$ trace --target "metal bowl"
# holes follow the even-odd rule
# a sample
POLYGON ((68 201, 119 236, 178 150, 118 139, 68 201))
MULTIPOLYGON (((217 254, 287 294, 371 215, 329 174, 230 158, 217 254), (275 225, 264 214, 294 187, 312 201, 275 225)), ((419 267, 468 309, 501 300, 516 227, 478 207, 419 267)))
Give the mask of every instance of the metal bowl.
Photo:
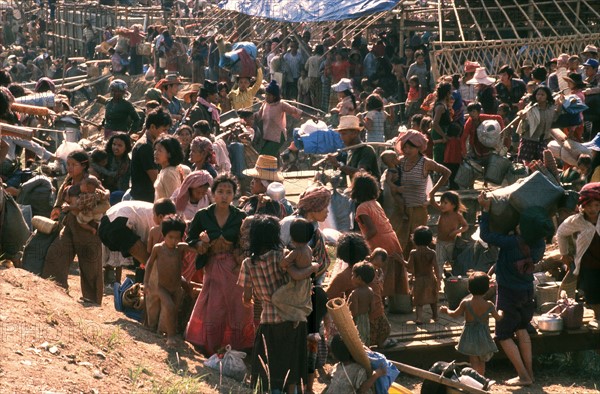
POLYGON ((541 331, 548 332, 561 332, 563 329, 563 320, 561 316, 557 314, 553 313, 546 313, 538 317, 537 321, 538 327, 541 331))

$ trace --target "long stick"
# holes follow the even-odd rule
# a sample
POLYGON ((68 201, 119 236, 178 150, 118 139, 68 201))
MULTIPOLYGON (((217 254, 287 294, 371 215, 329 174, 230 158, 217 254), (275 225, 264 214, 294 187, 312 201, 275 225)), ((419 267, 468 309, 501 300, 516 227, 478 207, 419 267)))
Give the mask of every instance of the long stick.
POLYGON ((489 392, 469 386, 468 386, 460 382, 449 379, 443 376, 408 365, 391 360, 388 360, 402 372, 415 376, 451 387, 463 390, 469 393, 478 394, 486 394, 489 392))

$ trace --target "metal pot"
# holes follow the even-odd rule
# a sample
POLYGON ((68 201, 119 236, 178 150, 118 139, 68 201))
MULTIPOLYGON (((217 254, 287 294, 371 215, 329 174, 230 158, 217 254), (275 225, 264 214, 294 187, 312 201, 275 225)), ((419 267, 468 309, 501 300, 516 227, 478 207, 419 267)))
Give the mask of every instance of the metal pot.
POLYGON ((551 313, 545 313, 538 317, 537 321, 538 327, 541 331, 548 332, 561 332, 563 329, 563 318, 559 314, 551 313))

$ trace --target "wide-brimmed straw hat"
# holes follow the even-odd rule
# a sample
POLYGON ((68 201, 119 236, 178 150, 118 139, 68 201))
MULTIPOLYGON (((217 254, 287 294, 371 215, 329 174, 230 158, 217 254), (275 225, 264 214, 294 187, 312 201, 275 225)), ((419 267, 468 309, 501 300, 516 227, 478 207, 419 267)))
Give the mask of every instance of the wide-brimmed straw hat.
POLYGON ((485 85, 491 85, 497 80, 494 78, 489 77, 487 73, 486 68, 482 67, 476 69, 474 76, 473 77, 473 78, 466 82, 469 85, 476 85, 480 84, 485 85))
POLYGON ((278 167, 277 158, 269 155, 259 155, 256 163, 254 168, 245 170, 243 172, 244 175, 254 178, 270 181, 275 181, 282 182, 284 178, 278 167))
POLYGON ((581 74, 575 72, 573 73, 569 73, 568 76, 562 78, 566 81, 574 84, 574 89, 584 89, 586 86, 584 82, 583 83, 583 78, 581 74))
POLYGON ((343 92, 347 90, 352 90, 352 80, 348 78, 343 78, 336 84, 332 85, 332 89, 336 92, 343 92))
POLYGON ((341 116, 340 118, 338 127, 334 131, 351 130, 355 130, 359 131, 363 129, 363 126, 362 126, 358 117, 354 115, 348 115, 344 116, 341 116))
POLYGON ((187 87, 178 92, 178 96, 182 99, 187 103, 191 103, 191 98, 190 96, 194 94, 198 94, 201 87, 201 84, 197 83, 192 83, 187 87))
POLYGON ((598 49, 596 46, 592 45, 587 45, 582 52, 583 54, 588 53, 598 53, 598 49))
POLYGON ((181 79, 176 75, 174 74, 168 74, 165 78, 161 79, 156 85, 155 88, 160 89, 164 86, 172 85, 177 84, 181 85, 182 83, 181 79))

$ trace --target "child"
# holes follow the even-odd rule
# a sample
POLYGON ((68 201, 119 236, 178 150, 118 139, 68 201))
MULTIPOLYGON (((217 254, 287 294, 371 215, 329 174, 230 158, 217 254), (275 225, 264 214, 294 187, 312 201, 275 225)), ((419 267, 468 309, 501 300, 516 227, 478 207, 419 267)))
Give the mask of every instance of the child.
POLYGON ((466 211, 466 207, 461 202, 459 194, 453 191, 449 191, 442 194, 440 204, 436 206, 441 212, 438 222, 438 232, 436 242, 437 263, 439 272, 444 273, 444 263, 453 261, 453 253, 456 240, 463 232, 467 231, 469 227, 462 213, 466 211))
POLYGON ((465 324, 456 348, 458 352, 469 356, 470 366, 481 375, 485 375, 485 363, 490 360, 494 353, 498 351, 497 347, 490 333, 489 324, 489 313, 497 320, 503 319, 502 311, 497 311, 493 302, 485 300, 483 296, 489 290, 489 276, 483 272, 474 272, 469 277, 468 288, 473 298, 463 300, 455 311, 451 311, 445 306, 440 307, 440 312, 447 314, 452 317, 464 316, 465 320, 465 324))
POLYGON ((106 175, 111 175, 111 172, 107 169, 108 163, 108 155, 106 151, 101 148, 96 148, 90 155, 90 159, 91 163, 89 173, 95 176, 102 181, 103 181, 106 175))
POLYGON ((420 132, 427 137, 427 147, 424 153, 428 158, 433 158, 433 139, 431 133, 431 128, 433 120, 430 116, 423 116, 420 123, 419 128, 420 132))
POLYGON ((367 132, 367 142, 385 142, 385 124, 390 118, 389 114, 384 109, 384 103, 382 97, 378 94, 374 93, 367 97, 366 102, 366 111, 368 111, 364 119, 365 125, 367 132))
POLYGON ((181 279, 182 259, 183 253, 187 248, 191 249, 186 243, 182 242, 186 226, 185 221, 179 216, 171 215, 164 219, 161 224, 161 232, 165 240, 153 246, 152 251, 147 263, 146 273, 144 279, 144 287, 148 288, 151 273, 155 264, 158 278, 158 284, 156 291, 160 301, 159 312, 159 320, 163 321, 167 337, 167 347, 173 347, 176 343, 175 336, 176 332, 178 308, 183 295, 183 290, 181 284, 181 279))
POLYGON ((333 272, 331 281, 326 291, 328 299, 339 297, 343 298, 348 296, 355 287, 351 280, 352 274, 352 267, 359 262, 365 260, 368 256, 370 252, 368 245, 362 236, 357 233, 350 232, 344 234, 338 239, 337 254, 338 262, 333 272))
POLYGON ((109 198, 109 192, 104 188, 96 177, 91 175, 82 180, 80 184, 80 193, 78 197, 72 196, 70 191, 75 189, 69 189, 70 207, 75 207, 80 211, 76 215, 79 225, 84 229, 96 235, 98 225, 102 217, 110 207, 109 198))
MULTIPOLYGON (((309 274, 300 278, 293 279, 289 282, 275 291, 271 298, 272 303, 284 321, 293 321, 297 323, 305 320, 312 310, 311 296, 312 282, 309 274)), ((294 249, 287 254, 281 263, 281 267, 285 272, 292 266, 300 270, 311 266, 312 258, 312 250, 308 244, 314 234, 314 226, 304 218, 297 218, 291 224, 290 229, 290 233, 294 249)))
POLYGON ((297 82, 298 96, 297 101, 304 104, 311 104, 310 95, 311 82, 308 76, 308 71, 303 68, 301 71, 300 77, 297 82))
POLYGON ((349 350, 343 341, 340 335, 335 335, 332 340, 331 345, 331 350, 338 363, 333 367, 332 378, 325 392, 329 394, 346 393, 374 393, 373 386, 378 378, 386 374, 386 368, 380 368, 374 371, 370 377, 367 375, 367 371, 353 359, 349 350))
POLYGON ((257 73, 255 82, 251 87, 251 80, 250 76, 237 76, 237 87, 231 90, 228 95, 232 108, 236 110, 252 107, 254 98, 256 94, 262 86, 263 76, 262 68, 257 62, 257 73))
POLYGON ((290 202, 287 199, 285 195, 285 189, 283 184, 279 182, 271 182, 267 188, 266 193, 272 200, 277 201, 284 207, 285 211, 285 216, 289 216, 293 213, 294 209, 290 202))
POLYGON ((370 346, 370 323, 369 316, 371 312, 371 307, 374 297, 374 291, 369 287, 375 276, 375 270, 372 264, 368 263, 359 263, 353 266, 351 281, 357 287, 353 290, 348 299, 349 307, 358 330, 360 338, 365 345, 370 346))
POLYGON ((387 167, 382 176, 380 182, 382 186, 383 203, 382 207, 390 221, 395 232, 398 234, 401 227, 406 216, 404 197, 398 188, 401 186, 400 172, 399 169, 400 162, 398 154, 392 150, 385 150, 380 156, 382 163, 387 167))
POLYGON ((110 57, 112 69, 112 73, 115 74, 125 74, 126 70, 124 66, 124 61, 120 54, 113 48, 108 49, 108 53, 110 57))
POLYGON ((382 269, 387 263, 388 254, 383 248, 375 248, 367 260, 372 264, 375 269, 375 276, 370 286, 373 291, 374 295, 369 316, 370 330, 370 345, 377 345, 379 349, 383 349, 392 347, 398 342, 393 339, 388 338, 391 331, 391 326, 385 314, 382 294, 383 290, 384 275, 382 269))
POLYGON ((217 87, 218 91, 218 104, 220 111, 220 113, 224 113, 229 111, 232 109, 232 105, 231 101, 229 97, 229 88, 226 82, 220 82, 217 87))
POLYGON ((410 253, 408 261, 408 271, 413 274, 413 288, 412 293, 413 299, 413 303, 416 307, 416 318, 415 323, 419 325, 423 324, 423 305, 429 304, 431 307, 433 320, 437 321, 437 293, 441 286, 441 280, 439 268, 436 262, 436 253, 429 246, 432 241, 433 235, 428 226, 420 226, 415 229, 413 236, 413 242, 416 247, 410 253))
POLYGON ((408 81, 409 89, 405 106, 406 108, 405 116, 410 119, 414 115, 419 111, 420 104, 421 90, 419 81, 419 77, 416 75, 412 75, 408 81))

